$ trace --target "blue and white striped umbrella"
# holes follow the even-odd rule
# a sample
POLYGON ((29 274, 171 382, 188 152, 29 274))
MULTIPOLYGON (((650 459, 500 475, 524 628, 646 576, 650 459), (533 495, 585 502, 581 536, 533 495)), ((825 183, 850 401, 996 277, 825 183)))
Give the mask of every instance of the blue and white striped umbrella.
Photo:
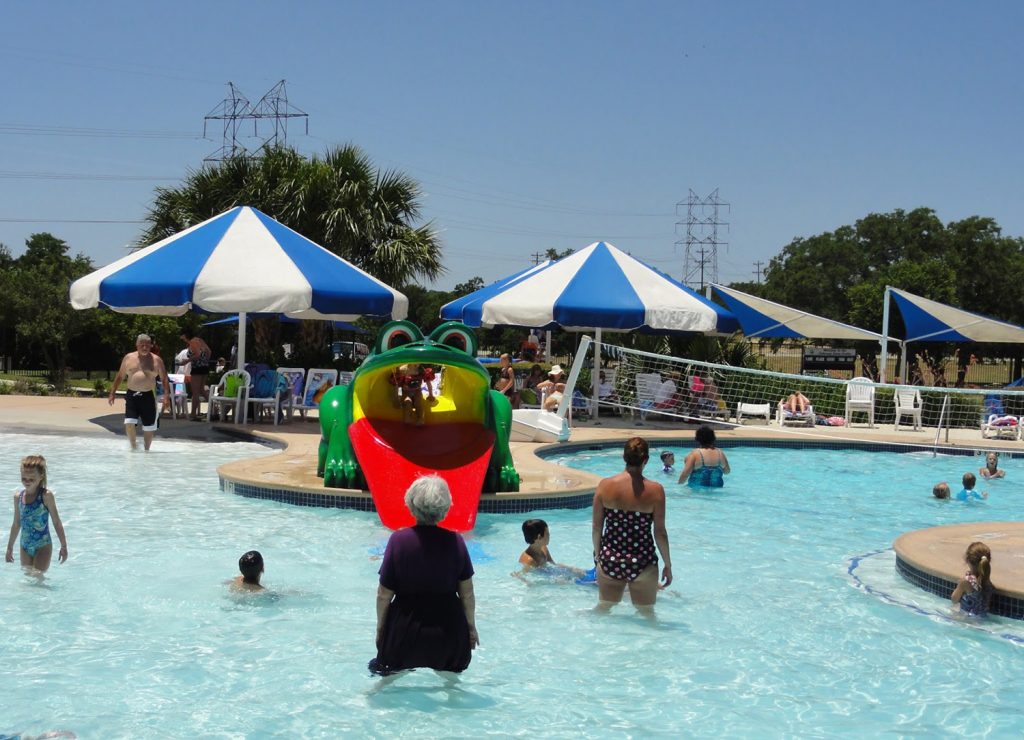
POLYGON ((440 318, 447 320, 464 321, 463 313, 466 306, 476 303, 491 297, 521 280, 545 268, 551 264, 550 259, 526 268, 466 295, 452 301, 442 306, 440 310, 440 318))
POLYGON ((738 323, 731 313, 654 268, 604 242, 597 242, 544 268, 514 280, 495 291, 490 286, 481 290, 481 300, 467 302, 463 307, 462 320, 469 326, 488 326, 507 325, 540 328, 558 326, 568 329, 599 329, 615 331, 641 330, 670 333, 699 332, 730 333, 738 328, 738 323))
POLYGON ((244 367, 246 313, 273 313, 299 319, 353 320, 362 316, 406 318, 408 306, 407 297, 319 245, 255 209, 240 206, 133 253, 71 283, 70 300, 74 309, 105 307, 124 313, 177 316, 194 309, 208 313, 239 313, 238 367, 244 367))
POLYGON ((407 316, 407 297, 363 271, 259 211, 249 207, 237 207, 129 255, 72 283, 70 291, 71 305, 78 310, 103 306, 119 312, 177 316, 194 309, 210 313, 282 313, 293 318, 335 319, 349 321, 365 315, 399 319, 407 316))

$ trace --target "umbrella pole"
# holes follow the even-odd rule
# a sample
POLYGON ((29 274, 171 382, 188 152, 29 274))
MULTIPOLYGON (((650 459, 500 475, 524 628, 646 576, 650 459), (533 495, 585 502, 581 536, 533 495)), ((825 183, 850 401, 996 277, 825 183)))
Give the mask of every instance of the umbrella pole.
POLYGON ((245 366, 246 342, 246 312, 239 312, 238 317, 239 324, 238 329, 237 356, 237 369, 243 370, 245 366))
POLYGON ((592 386, 592 415, 596 425, 599 421, 599 377, 601 357, 601 353, 602 331, 600 327, 595 328, 594 357, 593 369, 591 374, 592 386))

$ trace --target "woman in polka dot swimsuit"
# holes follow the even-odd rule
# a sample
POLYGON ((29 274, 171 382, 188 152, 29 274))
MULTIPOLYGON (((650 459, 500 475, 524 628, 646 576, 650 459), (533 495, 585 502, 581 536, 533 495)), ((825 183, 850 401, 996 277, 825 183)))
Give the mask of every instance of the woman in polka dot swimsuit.
POLYGON ((599 590, 598 610, 606 611, 621 600, 628 586, 632 604, 640 611, 652 614, 659 587, 657 550, 664 562, 660 589, 672 583, 671 562, 668 537, 665 525, 665 495, 663 485, 643 477, 643 468, 648 463, 649 449, 647 442, 638 436, 626 442, 623 455, 626 465, 624 472, 602 480, 597 487, 593 504, 592 532, 599 590))

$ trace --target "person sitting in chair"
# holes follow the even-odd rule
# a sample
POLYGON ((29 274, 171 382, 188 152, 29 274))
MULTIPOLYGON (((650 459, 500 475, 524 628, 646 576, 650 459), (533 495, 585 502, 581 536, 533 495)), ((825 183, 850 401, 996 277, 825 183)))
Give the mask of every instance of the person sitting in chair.
POLYGON ((548 379, 537 384, 536 389, 544 393, 543 410, 555 412, 562 399, 565 388, 564 377, 564 372, 560 365, 554 364, 548 374, 548 379))
POLYGON ((782 407, 784 411, 788 411, 797 414, 806 414, 812 405, 809 399, 799 391, 795 391, 782 401, 782 407))

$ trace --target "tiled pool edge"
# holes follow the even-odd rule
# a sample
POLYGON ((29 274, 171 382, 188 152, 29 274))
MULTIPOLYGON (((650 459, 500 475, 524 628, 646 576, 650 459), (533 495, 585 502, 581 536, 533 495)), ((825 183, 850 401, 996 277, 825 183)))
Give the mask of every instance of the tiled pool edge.
MULTIPOLYGON (((369 492, 350 489, 311 488, 299 485, 263 484, 241 476, 229 475, 218 469, 221 490, 245 497, 270 500, 295 505, 328 508, 344 508, 362 511, 376 511, 369 492)), ((521 513, 537 510, 564 509, 583 509, 591 506, 594 490, 594 486, 585 486, 563 491, 545 491, 534 493, 482 493, 478 511, 482 513, 521 513)), ((854 449, 908 453, 933 451, 933 446, 874 442, 809 440, 737 439, 719 438, 719 446, 724 448, 747 447, 773 447, 817 449, 854 449)), ((623 444, 621 439, 570 442, 540 446, 530 452, 541 460, 573 452, 618 448, 623 444)), ((692 438, 681 438, 675 435, 649 435, 659 444, 686 447, 692 446, 692 438)), ((940 453, 973 456, 982 451, 975 448, 939 447, 940 453)), ((245 433, 236 433, 240 438, 245 433)))
MULTIPOLYGON (((918 568, 905 560, 897 552, 896 557, 896 571, 908 582, 928 592, 945 599, 949 598, 956 586, 956 582, 918 568)), ((992 614, 1020 620, 1024 620, 1024 599, 996 591, 993 596, 990 608, 992 614)))

